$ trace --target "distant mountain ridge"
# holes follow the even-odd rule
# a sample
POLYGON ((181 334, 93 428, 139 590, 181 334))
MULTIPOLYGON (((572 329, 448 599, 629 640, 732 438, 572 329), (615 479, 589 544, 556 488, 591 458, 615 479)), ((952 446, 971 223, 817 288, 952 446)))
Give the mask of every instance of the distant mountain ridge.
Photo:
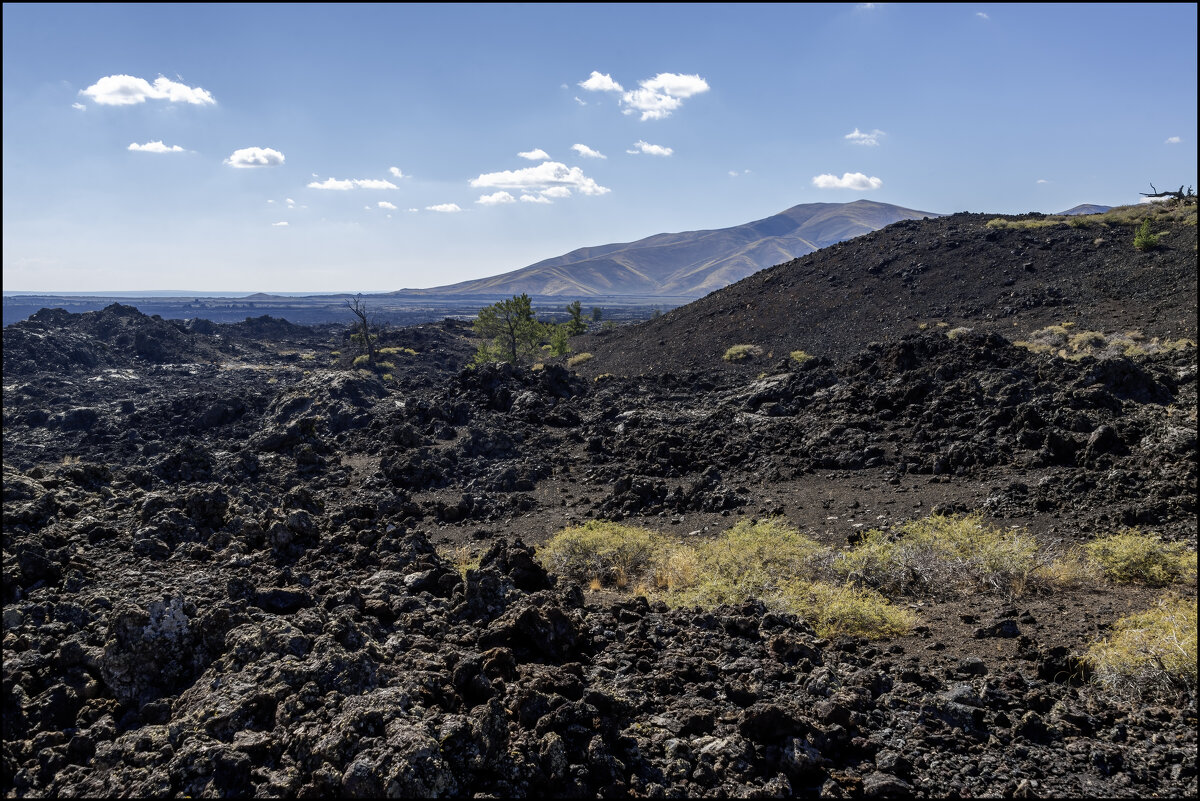
POLYGON ((1070 216, 1076 215, 1099 214, 1109 211, 1112 207, 1110 206, 1094 204, 1080 204, 1069 209, 1058 213, 1059 215, 1070 216))
POLYGON ((580 297, 625 295, 697 298, 736 282, 760 270, 802 256, 829 245, 878 230, 894 222, 942 215, 866 200, 845 203, 815 203, 798 205, 763 219, 728 228, 656 234, 634 242, 586 247, 501 275, 423 290, 404 289, 390 295, 481 295, 520 294, 580 297))

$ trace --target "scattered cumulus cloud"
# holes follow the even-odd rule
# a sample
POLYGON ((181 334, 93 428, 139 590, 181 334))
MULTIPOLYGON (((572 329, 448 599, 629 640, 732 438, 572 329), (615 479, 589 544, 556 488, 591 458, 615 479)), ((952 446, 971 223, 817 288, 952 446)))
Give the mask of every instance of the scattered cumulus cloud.
POLYGON ((517 155, 521 158, 536 161, 546 161, 550 160, 550 155, 541 149, 536 149, 524 152, 519 152, 517 155))
POLYGON ((174 103, 179 102, 197 105, 211 105, 217 103, 210 92, 198 87, 190 87, 182 83, 170 80, 160 75, 152 84, 144 79, 122 74, 103 77, 80 93, 100 105, 111 105, 120 106, 141 104, 149 100, 164 100, 174 103))
POLYGON ((976 16, 981 19, 985 20, 989 20, 990 18, 988 14, 984 12, 976 12, 976 16))
POLYGON ((77 102, 72 104, 71 108, 81 111, 85 111, 87 107, 83 104, 77 102))
POLYGON ((289 208, 291 208, 295 207, 295 201, 291 198, 287 198, 286 197, 285 202, 289 208))
POLYGON ((281 221, 279 222, 272 223, 272 227, 286 227, 290 224, 286 221, 281 221))
POLYGON ((397 189, 398 187, 390 181, 379 179, 354 179, 355 188, 374 189, 397 189))
POLYGON ((590 91, 608 91, 621 93, 620 102, 626 115, 640 114, 640 120, 661 119, 669 116, 682 105, 683 100, 709 90, 709 84, 697 74, 660 73, 654 77, 640 81, 638 89, 627 91, 609 75, 593 71, 588 79, 579 83, 580 87, 590 91))
POLYGON ((442 213, 455 213, 463 211, 456 203, 446 203, 444 204, 439 204, 426 207, 426 210, 442 213))
POLYGON ((1046 184, 1050 183, 1050 181, 1046 179, 1037 179, 1035 184, 1046 184))
POLYGON ((570 148, 582 157, 602 159, 608 158, 603 154, 583 144, 575 144, 570 148))
POLYGON ((178 145, 166 146, 161 140, 144 143, 146 144, 131 143, 128 147, 129 151, 156 153, 186 152, 185 149, 178 145))
POLYGON ((1181 137, 1177 136, 1171 136, 1165 140, 1164 144, 1178 144, 1182 142, 1181 137))
POLYGON ((876 190, 882 187, 883 181, 876 177, 869 177, 862 173, 852 173, 846 172, 840 178, 832 174, 824 174, 816 176, 812 179, 812 184, 816 187, 822 189, 848 189, 860 191, 876 190))
POLYGON ((606 74, 602 74, 597 71, 592 71, 590 77, 584 81, 579 82, 578 86, 589 91, 609 91, 624 92, 623 87, 618 83, 612 79, 611 75, 606 74))
POLYGON ((394 167, 389 167, 389 172, 394 178, 401 179, 405 177, 400 168, 392 166, 394 167))
POLYGON ((553 186, 544 190, 539 194, 543 197, 548 198, 567 198, 571 196, 571 190, 565 186, 553 186))
POLYGON ((501 190, 489 195, 484 195, 480 196, 476 203, 487 206, 508 204, 516 202, 516 198, 506 191, 501 190))
POLYGON ((468 183, 475 188, 517 190, 528 192, 540 192, 555 187, 565 187, 587 195, 600 195, 608 193, 610 189, 599 185, 595 180, 586 176, 580 168, 567 166, 558 162, 546 161, 538 165, 517 170, 500 171, 482 174, 468 183))
POLYGON ((710 87, 705 80, 698 75, 685 75, 670 73, 661 73, 654 78, 642 81, 639 89, 623 94, 622 103, 628 107, 623 110, 626 115, 640 113, 643 121, 650 119, 664 119, 681 106, 684 99, 708 91, 710 87))
POLYGON ((248 168, 269 167, 282 165, 285 161, 285 155, 278 151, 270 148, 249 147, 234 151, 224 163, 236 168, 248 168))
POLYGON ((388 210, 395 210, 399 207, 387 201, 379 201, 376 207, 388 210))
POLYGON ((862 132, 856 127, 853 132, 844 136, 844 138, 854 144, 866 146, 878 146, 879 142, 879 138, 886 135, 883 131, 876 129, 868 133, 862 132))
POLYGON ((396 185, 387 180, 375 179, 342 179, 330 178, 324 181, 314 181, 307 184, 308 188, 328 190, 345 191, 357 188, 370 189, 398 189, 396 185))
POLYGON ((577 96, 574 96, 574 98, 575 102, 582 106, 586 106, 587 105, 586 101, 584 101, 577 96))
POLYGON ((626 152, 633 155, 643 154, 666 157, 673 154, 673 148, 648 143, 640 139, 633 145, 633 149, 628 149, 626 152))
POLYGON ((550 204, 553 202, 543 195, 521 194, 520 201, 525 202, 543 204, 550 204))
POLYGON ((738 177, 742 175, 750 174, 752 170, 745 169, 740 171, 736 170, 731 170, 727 172, 730 177, 738 177))

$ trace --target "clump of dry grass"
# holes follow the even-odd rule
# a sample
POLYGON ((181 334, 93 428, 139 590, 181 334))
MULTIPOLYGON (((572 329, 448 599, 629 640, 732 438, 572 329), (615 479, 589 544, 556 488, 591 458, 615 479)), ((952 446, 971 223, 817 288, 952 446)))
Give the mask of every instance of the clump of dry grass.
POLYGON ((651 570, 655 558, 671 544, 662 535, 647 529, 608 521, 592 520, 582 526, 565 529, 549 541, 539 552, 539 558, 547 569, 582 582, 596 581, 623 588, 630 582, 638 579, 651 570))
POLYGON ((985 226, 992 229, 1039 229, 1066 225, 1077 228, 1128 226, 1141 226, 1147 221, 1154 223, 1176 222, 1195 225, 1197 221, 1197 206, 1174 203, 1143 203, 1116 207, 1105 212, 1087 215, 1045 215, 1020 219, 997 218, 989 221, 985 226))
POLYGON ((1096 358, 1135 357, 1158 353, 1165 353, 1195 349, 1196 341, 1188 339, 1171 339, 1148 338, 1139 331, 1128 331, 1118 334, 1107 334, 1097 331, 1071 332, 1069 322, 1032 331, 1026 340, 1017 340, 1013 344, 1036 353, 1050 353, 1065 359, 1078 360, 1088 357, 1096 358))
POLYGON ((1150 586, 1165 586, 1196 572, 1196 554, 1188 552, 1187 548, 1180 543, 1166 543, 1158 536, 1144 534, 1135 528, 1096 540, 1083 546, 1088 558, 1098 567, 1109 580, 1123 584, 1140 584, 1150 586))
POLYGON ((754 344, 739 344, 732 346, 726 350, 723 356, 724 360, 732 363, 750 360, 758 357, 762 355, 763 351, 762 347, 754 344))
POLYGON ((956 516, 935 515, 903 524, 891 532, 869 530, 857 546, 839 555, 834 564, 835 570, 849 581, 877 589, 887 594, 937 594, 986 591, 1018 596, 1024 593, 1032 581, 1043 577, 1039 570, 1046 560, 1039 555, 1036 539, 1021 530, 1006 530, 985 524, 979 514, 956 516))
POLYGON ((1114 625, 1110 636, 1090 647, 1082 661, 1092 671, 1092 679, 1114 692, 1127 695, 1141 695, 1151 691, 1195 690, 1197 683, 1197 607, 1194 599, 1169 595, 1160 599, 1152 609, 1123 618, 1114 625))
POLYGON ((573 368, 585 363, 593 358, 593 354, 589 352, 583 352, 568 358, 566 363, 569 368, 573 368))

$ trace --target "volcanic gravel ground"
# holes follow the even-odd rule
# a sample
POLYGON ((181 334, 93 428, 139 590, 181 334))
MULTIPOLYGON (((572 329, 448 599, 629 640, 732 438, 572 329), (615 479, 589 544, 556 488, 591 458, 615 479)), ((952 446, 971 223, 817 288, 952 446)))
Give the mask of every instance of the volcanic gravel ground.
MULTIPOLYGON (((911 635, 881 641, 820 639, 804 621, 754 603, 705 611, 582 589, 541 569, 532 549, 568 525, 594 518, 625 520, 696 542, 743 519, 779 516, 830 545, 935 512, 981 511, 994 524, 1024 526, 1045 544, 1084 542, 1134 524, 1196 547, 1196 350, 1139 357, 1070 361, 1019 349, 993 333, 925 332, 807 361, 595 379, 550 364, 537 372, 498 364, 464 371, 474 345, 453 322, 387 332, 393 380, 350 369, 348 331, 307 329, 263 318, 234 326, 161 321, 117 305, 92 316, 47 312, 4 330, 4 793, 12 798, 57 795, 323 796, 336 795, 653 796, 1196 796, 1195 687, 1136 699, 1116 696, 1085 682, 1077 657, 1121 616, 1151 606, 1159 591, 1103 586, 1008 597, 993 594, 912 596, 920 623, 911 635)), ((652 323, 595 340, 628 341, 652 323)))

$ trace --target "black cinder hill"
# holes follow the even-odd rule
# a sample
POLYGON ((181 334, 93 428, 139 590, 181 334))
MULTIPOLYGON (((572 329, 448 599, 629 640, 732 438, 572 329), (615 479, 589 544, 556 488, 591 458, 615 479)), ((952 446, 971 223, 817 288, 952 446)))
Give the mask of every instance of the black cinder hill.
POLYGON ((763 355, 742 365, 755 370, 796 350, 839 359, 851 355, 868 342, 894 340, 925 327, 965 327, 998 332, 1013 340, 1053 323, 1073 322, 1077 329, 1115 333, 1136 330, 1149 337, 1196 339, 1196 229, 1194 212, 1189 223, 1156 218, 1159 246, 1143 251, 1132 246, 1138 219, 1103 214, 1059 223, 1039 215, 1001 218, 997 215, 961 213, 938 218, 898 222, 876 232, 843 242, 763 271, 646 323, 572 340, 575 351, 595 354, 581 369, 587 374, 634 375, 709 368, 721 364, 724 351, 737 344, 759 345, 763 355))

